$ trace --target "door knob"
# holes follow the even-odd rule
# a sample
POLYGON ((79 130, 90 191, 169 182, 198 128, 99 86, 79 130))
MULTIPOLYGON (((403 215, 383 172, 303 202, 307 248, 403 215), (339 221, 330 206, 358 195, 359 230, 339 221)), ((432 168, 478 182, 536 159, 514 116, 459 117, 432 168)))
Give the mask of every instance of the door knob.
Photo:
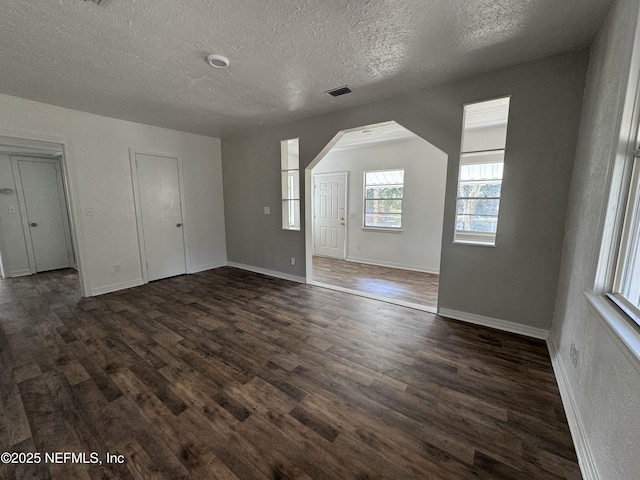
POLYGON ((176 227, 181 227, 182 225, 182 223, 178 223, 177 222, 176 227))
POLYGON ((32 227, 36 227, 37 225, 37 223, 33 222, 34 223, 30 223, 31 228, 32 227))

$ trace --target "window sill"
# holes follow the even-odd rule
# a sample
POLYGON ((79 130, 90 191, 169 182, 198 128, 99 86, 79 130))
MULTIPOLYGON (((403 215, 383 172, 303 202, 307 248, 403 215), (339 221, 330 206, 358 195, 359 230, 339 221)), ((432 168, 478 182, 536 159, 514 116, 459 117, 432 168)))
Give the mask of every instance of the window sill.
POLYGON ((453 244, 459 244, 490 247, 496 247, 496 234, 494 233, 477 232, 461 230, 455 230, 453 244))
POLYGON ((629 318, 610 300, 605 296, 592 294, 587 292, 583 292, 590 306, 601 319, 609 326, 614 338, 620 343, 624 350, 636 367, 640 370, 640 328, 629 318))
POLYGON ((401 233, 404 231, 400 228, 401 229, 394 228, 374 227, 362 227, 363 232, 364 231, 371 231, 389 233, 401 233))
POLYGON ((451 243, 453 244, 466 245, 472 246, 491 247, 495 248, 497 244, 493 243, 483 242, 479 241, 465 240, 455 240, 451 243))

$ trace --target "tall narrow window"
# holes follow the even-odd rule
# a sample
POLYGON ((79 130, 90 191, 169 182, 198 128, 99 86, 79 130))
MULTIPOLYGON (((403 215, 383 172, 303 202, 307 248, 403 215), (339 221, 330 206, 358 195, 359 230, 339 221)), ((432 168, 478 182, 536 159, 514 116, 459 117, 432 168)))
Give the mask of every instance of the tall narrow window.
POLYGON ((282 228, 286 230, 300 230, 300 192, 299 169, 299 139, 281 140, 281 178, 282 200, 282 228))
POLYGON ((462 141, 457 198, 457 209, 454 242, 484 245, 495 245, 500 203, 510 98, 506 97, 493 100, 470 104, 464 107, 462 141))
POLYGON ((365 214, 364 217, 364 228, 399 229, 402 227, 402 209, 404 182, 404 170, 389 170, 381 171, 365 172, 364 205, 365 214))

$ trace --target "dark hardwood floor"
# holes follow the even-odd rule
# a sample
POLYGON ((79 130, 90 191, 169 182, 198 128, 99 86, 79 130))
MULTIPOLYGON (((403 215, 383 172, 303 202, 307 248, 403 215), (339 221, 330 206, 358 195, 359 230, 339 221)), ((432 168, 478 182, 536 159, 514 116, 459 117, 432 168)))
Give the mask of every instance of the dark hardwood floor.
POLYGON ((314 256, 312 262, 313 267, 312 276, 314 281, 392 300, 398 300, 432 308, 436 313, 438 295, 439 275, 435 274, 366 264, 325 257, 314 256))
POLYGON ((0 451, 42 453, 41 464, 0 464, 1 479, 320 479, 581 479, 560 397, 544 342, 444 319, 435 315, 382 302, 224 267, 216 270, 154 282, 138 288, 81 300, 76 274, 68 270, 0 281, 0 451), (106 452, 124 455, 124 464, 44 463, 46 451, 97 454, 104 463, 106 452))

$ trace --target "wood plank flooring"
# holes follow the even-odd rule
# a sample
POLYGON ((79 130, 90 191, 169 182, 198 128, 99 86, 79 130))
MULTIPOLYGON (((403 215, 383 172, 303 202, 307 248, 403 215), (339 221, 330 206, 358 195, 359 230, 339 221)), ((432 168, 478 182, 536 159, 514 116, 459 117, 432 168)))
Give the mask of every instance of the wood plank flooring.
POLYGON ((438 295, 439 275, 408 270, 371 265, 326 257, 314 256, 312 277, 314 281, 380 297, 412 303, 433 308, 436 312, 438 295))
POLYGON ((444 319, 429 313, 226 267, 193 275, 177 277, 120 292, 81 300, 76 275, 68 270, 0 281, 0 451, 91 453, 124 455, 124 464, 51 463, 0 465, 0 479, 173 479, 540 479, 581 478, 558 390, 544 342, 444 319))

